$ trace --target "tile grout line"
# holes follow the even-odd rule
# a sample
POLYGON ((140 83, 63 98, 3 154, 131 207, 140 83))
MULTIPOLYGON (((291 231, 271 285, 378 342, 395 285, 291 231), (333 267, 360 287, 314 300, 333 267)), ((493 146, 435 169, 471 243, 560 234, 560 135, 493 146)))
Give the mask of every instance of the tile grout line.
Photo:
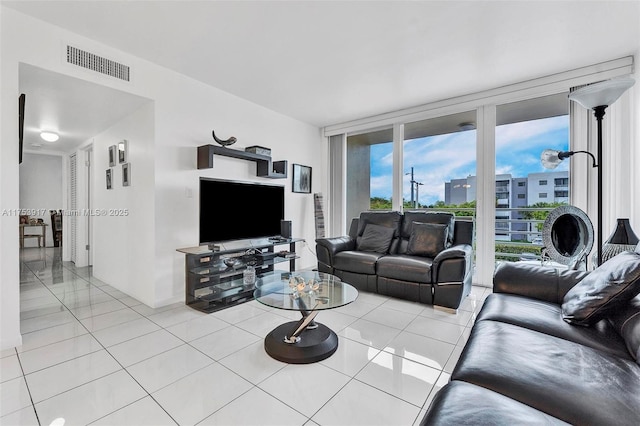
MULTIPOLYGON (((445 373, 444 368, 456 349, 464 338, 464 334, 468 328, 468 324, 471 323, 474 318, 475 310, 472 310, 470 317, 466 324, 464 325, 452 323, 435 318, 424 316, 426 318, 441 322, 460 326, 463 330, 453 347, 452 351, 447 358, 444 366, 439 370, 439 374, 437 379, 427 396, 421 407, 418 406, 404 399, 377 387, 364 382, 356 377, 359 374, 369 365, 371 364, 372 360, 383 352, 400 357, 407 360, 423 365, 434 370, 438 370, 431 366, 417 362, 393 353, 387 352, 383 349, 379 349, 375 348, 378 352, 375 357, 368 361, 353 374, 347 375, 327 365, 322 364, 323 366, 340 374, 344 374, 348 379, 346 383, 342 386, 329 398, 325 401, 319 409, 314 412, 311 416, 307 416, 290 406, 286 402, 281 400, 260 387, 260 383, 262 383, 287 367, 287 364, 270 374, 265 378, 255 384, 232 370, 228 367, 220 362, 221 361, 230 357, 236 353, 256 343, 256 341, 239 348, 230 354, 228 354, 218 360, 216 360, 191 344, 193 341, 211 335, 223 329, 221 329, 204 335, 190 341, 188 341, 167 329, 173 326, 195 320, 196 319, 189 319, 172 324, 166 327, 149 318, 150 316, 155 314, 148 315, 135 311, 132 306, 126 305, 127 308, 131 309, 139 314, 144 318, 160 328, 159 329, 118 343, 119 344, 150 334, 156 331, 163 330, 180 341, 185 345, 193 349, 210 359, 214 363, 218 364, 227 370, 243 379, 251 385, 249 389, 241 394, 198 422, 199 424, 208 418, 226 407, 255 388, 257 388, 261 391, 266 393, 294 411, 300 413, 303 417, 307 419, 305 423, 313 422, 312 418, 316 415, 346 387, 350 383, 355 380, 355 381, 368 387, 384 393, 396 399, 404 402, 414 407, 418 408, 418 413, 414 423, 419 417, 421 412, 425 409, 424 405, 435 389, 435 385, 445 373)), ((89 330, 78 318, 75 313, 70 311, 66 304, 60 300, 58 296, 46 285, 38 275, 33 272, 29 266, 25 264, 26 266, 40 283, 40 284, 45 286, 71 315, 87 332, 92 338, 96 340, 109 356, 114 359, 121 369, 126 371, 126 372, 133 380, 137 384, 145 391, 146 395, 143 397, 129 403, 99 418, 101 419, 135 403, 149 396, 172 420, 177 423, 176 421, 167 411, 131 374, 126 367, 123 366, 121 362, 116 359, 106 346, 95 337, 94 332, 89 330)), ((401 328, 390 327, 398 331, 390 341, 390 342, 397 338, 400 334, 404 332, 431 339, 451 345, 451 343, 430 337, 421 335, 407 330, 408 327, 418 318, 422 316, 422 311, 415 314, 410 314, 414 316, 408 323, 401 328)), ((383 307, 385 303, 392 299, 387 298, 384 302, 378 304, 370 311, 358 316, 348 314, 344 314, 354 318, 350 325, 359 320, 363 320, 378 325, 386 325, 373 321, 368 320, 363 317, 379 308, 383 307)), ((90 281, 73 271, 63 265, 63 267, 78 278, 88 283, 92 289, 94 287, 109 295, 115 300, 121 300, 106 291, 101 289, 90 281)), ((230 326, 248 333, 259 338, 263 337, 250 330, 246 330, 221 318, 217 318, 217 319, 227 324, 226 328, 230 326)), ((139 361, 131 365, 136 365, 138 364, 182 346, 183 345, 179 345, 139 361)), ((22 376, 26 384, 26 376, 16 348, 13 348, 19 361, 22 373, 22 376)), ((179 380, 194 374, 196 374, 202 369, 199 369, 164 386, 158 390, 163 389, 179 380)), ((340 337, 353 342, 374 348, 373 346, 364 344, 355 340, 350 339, 347 337, 342 336, 340 337)), ((388 306, 384 308, 399 312, 408 313, 408 312, 388 306)), ((30 393, 32 407, 39 422, 38 414, 36 410, 30 393)), ((116 324, 112 326, 101 329, 102 330, 125 324, 131 321, 128 321, 121 324, 116 324)), ((115 373, 115 372, 92 380, 86 383, 91 382, 115 373)), ((85 383, 75 387, 64 391, 61 394, 69 391, 85 384, 85 383)), ((106 314, 119 311, 118 310, 110 312, 103 313, 106 314)), ((92 352, 81 356, 89 355, 96 352, 92 352)), ((45 327, 42 331, 52 327, 45 327)), ((91 421, 94 422, 100 419, 98 419, 91 421)), ((177 306, 175 310, 180 309, 177 306)), ((173 309, 165 311, 166 313, 173 309)), ((85 318, 86 319, 91 318, 94 316, 85 318)), ((254 318, 252 316, 246 319, 254 318)), ((268 313, 272 311, 264 311, 268 313)), ((283 319, 287 319, 284 315, 283 319)), ((33 330, 37 332, 41 330, 33 330)), ((76 357, 73 360, 81 357, 76 357)), ((348 324, 345 328, 350 326, 348 324)))
MULTIPOLYGON (((122 369, 147 395, 113 411, 108 413, 101 417, 90 422, 93 423, 118 411, 125 407, 133 404, 143 399, 147 396, 151 397, 162 410, 177 424, 179 424, 166 410, 151 394, 147 389, 143 386, 138 381, 116 357, 109 351, 107 347, 95 337, 91 331, 87 329, 89 333, 98 343, 105 351, 122 369)), ((95 381, 99 379, 95 379, 88 382, 82 385, 95 381)), ((115 372, 108 375, 117 373, 117 371, 115 372)), ((85 328, 84 324, 80 323, 85 328)))
MULTIPOLYGON (((69 312, 76 320, 88 333, 105 351, 121 368, 121 370, 125 371, 126 373, 148 396, 152 398, 165 413, 177 424, 179 423, 167 412, 163 406, 156 401, 153 397, 131 374, 119 361, 93 334, 76 316, 73 312, 69 311, 65 303, 60 300, 55 293, 51 292, 69 312)), ((73 387, 51 397, 46 399, 50 399, 56 396, 61 395, 74 389, 78 388, 87 384, 116 373, 118 371, 99 377, 77 386, 73 387)), ((38 413, 32 398, 29 390, 29 392, 33 409, 40 425, 38 413)), ((99 418, 92 421, 92 423, 102 418, 112 414, 118 411, 124 407, 121 407, 99 418)), ((125 405, 125 407, 132 404, 146 397, 130 402, 132 403, 125 405)), ((28 384, 23 369, 23 377, 28 388, 28 384)), ((85 281, 85 280, 74 272, 70 272, 85 281)), ((91 286, 95 287, 93 284, 87 281, 91 286)), ((72 359, 80 358, 81 357, 76 357, 72 359)), ((116 298, 110 295, 112 297, 116 300, 116 298)), ((99 352, 95 351, 91 353, 99 352)), ((60 363, 54 365, 60 365, 60 363)), ((40 279, 37 275, 35 276, 40 279)), ((43 283, 42 284, 46 286, 47 286, 43 283)), ((127 308, 131 309, 130 307, 127 308)), ((42 402, 46 400, 41 401, 42 402)))

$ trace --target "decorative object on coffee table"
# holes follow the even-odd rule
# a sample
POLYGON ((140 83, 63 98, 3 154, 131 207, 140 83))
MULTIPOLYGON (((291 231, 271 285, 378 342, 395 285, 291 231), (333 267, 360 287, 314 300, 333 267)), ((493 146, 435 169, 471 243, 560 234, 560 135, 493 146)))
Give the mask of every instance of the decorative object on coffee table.
POLYGON ((307 166, 297 164, 293 164, 293 173, 292 188, 292 192, 297 193, 311 193, 312 181, 312 168, 307 166))
POLYGON ((233 145, 237 140, 236 138, 232 136, 229 138, 225 140, 220 139, 215 135, 215 131, 213 129, 212 131, 212 135, 214 140, 219 144, 225 147, 228 146, 233 145))
POLYGON ((616 228, 607 241, 603 244, 602 251, 602 262, 605 262, 615 256, 625 251, 634 251, 636 246, 640 241, 632 229, 628 218, 618 218, 616 228))

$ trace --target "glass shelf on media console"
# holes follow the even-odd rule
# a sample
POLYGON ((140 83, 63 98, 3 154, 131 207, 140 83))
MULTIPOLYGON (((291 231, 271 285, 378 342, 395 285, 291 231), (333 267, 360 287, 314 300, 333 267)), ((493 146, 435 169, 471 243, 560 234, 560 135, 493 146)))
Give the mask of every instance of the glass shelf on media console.
POLYGON ((268 248, 273 246, 290 244, 305 241, 304 238, 283 238, 275 240, 266 237, 264 238, 238 240, 208 244, 204 244, 194 247, 192 247, 177 249, 178 252, 195 255, 218 254, 220 255, 233 253, 254 248, 259 249, 268 248))
POLYGON ((234 266, 227 266, 222 259, 221 259, 213 265, 193 268, 189 271, 194 274, 203 276, 216 275, 222 278, 237 275, 243 271, 249 265, 256 267, 266 267, 276 265, 280 263, 288 262, 300 258, 296 255, 292 255, 288 257, 283 257, 276 254, 273 258, 261 261, 244 263, 240 259, 234 266))
POLYGON ((306 241, 302 238, 257 238, 216 243, 214 247, 207 245, 177 249, 177 251, 186 255, 185 262, 185 303, 193 308, 206 312, 212 312, 253 298, 254 285, 244 285, 242 275, 248 265, 254 266, 259 277, 273 273, 275 265, 289 263, 289 271, 295 270, 295 260, 299 258, 295 252, 295 243, 306 241), (245 258, 249 249, 257 249, 256 259, 249 259, 245 258), (289 250, 278 251, 275 247, 288 244, 289 250), (231 258, 238 260, 235 264, 225 264, 225 260, 231 258))
POLYGON ((276 270, 274 271, 269 271, 258 275, 255 284, 245 284, 242 276, 236 279, 222 282, 205 284, 200 288, 195 290, 194 297, 209 301, 213 301, 228 297, 234 296, 241 293, 253 293, 258 283, 270 282, 276 279, 280 279, 282 276, 291 274, 289 272, 276 270))

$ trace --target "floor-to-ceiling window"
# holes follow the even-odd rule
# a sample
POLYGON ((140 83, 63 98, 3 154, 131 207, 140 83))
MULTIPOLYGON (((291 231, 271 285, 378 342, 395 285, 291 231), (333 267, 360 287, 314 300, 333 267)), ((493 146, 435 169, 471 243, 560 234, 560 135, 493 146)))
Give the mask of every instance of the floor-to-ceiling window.
POLYGON ((361 211, 370 210, 391 210, 392 206, 393 138, 393 130, 387 129, 347 136, 346 177, 347 220, 358 216, 361 211))
POLYGON ((439 208, 457 209, 456 215, 473 216, 475 211, 476 191, 475 180, 476 170, 476 115, 474 110, 450 115, 407 123, 404 127, 403 156, 404 173, 403 186, 403 205, 404 209, 439 208))
POLYGON ((569 162, 563 162, 556 169, 550 170, 544 168, 540 161, 542 150, 549 149, 564 151, 569 150, 569 106, 566 92, 559 94, 500 105, 496 108, 495 165, 496 208, 495 223, 495 245, 496 261, 512 261, 540 259, 542 247, 541 231, 545 218, 554 207, 569 204, 569 162))
MULTIPOLYGON (((345 166, 345 201, 340 205, 348 211, 347 218, 356 217, 361 211, 373 208, 397 209, 457 206, 474 200, 477 267, 473 282, 491 286, 497 255, 496 244, 521 244, 509 258, 518 260, 523 254, 522 247, 529 249, 540 245, 539 235, 545 214, 557 203, 569 203, 583 209, 593 217, 595 175, 586 157, 579 164, 574 158, 549 173, 540 166, 540 154, 544 148, 590 150, 593 129, 587 118, 587 112, 569 106, 567 95, 570 88, 629 74, 633 71, 633 58, 628 57, 490 90, 326 127, 323 132, 328 136, 342 135, 347 143, 347 161, 331 165, 331 172, 345 166), (454 170, 474 148, 447 142, 466 133, 474 140, 471 132, 451 130, 436 132, 411 133, 422 125, 428 125, 449 116, 455 116, 461 111, 474 111, 476 171, 454 170), (454 173, 436 175, 440 165, 444 169, 452 169, 454 173), (374 197, 385 199, 384 203, 371 205, 374 197), (527 165, 532 166, 531 170, 519 169, 527 165), (377 169, 376 162, 386 165, 377 169), (525 155, 528 149, 536 155, 525 155), (358 138, 370 140, 356 143, 358 138), (545 207, 531 207, 540 203, 545 207)), ((474 120, 457 119, 458 130, 472 127, 474 120)))

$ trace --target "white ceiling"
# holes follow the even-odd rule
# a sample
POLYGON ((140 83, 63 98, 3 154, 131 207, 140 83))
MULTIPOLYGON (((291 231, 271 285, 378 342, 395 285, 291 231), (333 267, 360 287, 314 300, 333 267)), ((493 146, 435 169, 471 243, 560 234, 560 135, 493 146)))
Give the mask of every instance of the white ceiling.
POLYGON ((25 152, 69 152, 122 119, 150 100, 141 97, 25 64, 20 64, 19 79, 20 92, 26 94, 25 107, 24 148, 25 152), (53 131, 61 137, 57 142, 49 143, 41 139, 40 131, 53 131))
POLYGON ((497 87, 637 53, 640 45, 640 3, 636 1, 314 1, 85 1, 3 1, 2 4, 166 67, 281 113, 320 127, 497 87))

